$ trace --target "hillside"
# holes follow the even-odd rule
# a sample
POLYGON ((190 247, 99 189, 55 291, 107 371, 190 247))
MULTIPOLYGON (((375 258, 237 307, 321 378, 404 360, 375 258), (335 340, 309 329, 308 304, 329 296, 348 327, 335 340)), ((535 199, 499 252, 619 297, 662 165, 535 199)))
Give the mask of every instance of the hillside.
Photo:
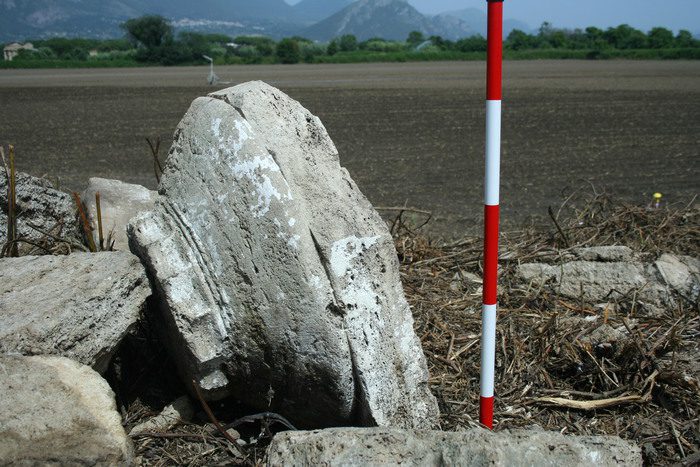
POLYGON ((475 32, 463 21, 453 17, 426 17, 419 12, 405 0, 360 0, 351 4, 339 12, 320 22, 304 30, 301 35, 318 40, 328 40, 344 34, 352 34, 362 41, 373 37, 382 37, 386 39, 404 40, 411 31, 420 31, 427 35, 440 35, 446 38, 458 38, 470 35, 475 32))
POLYGON ((355 0, 304 0, 293 6, 293 8, 297 18, 307 24, 312 24, 329 17, 351 4, 355 0))
MULTIPOLYGON (((487 17, 486 12, 476 8, 468 8, 454 11, 448 11, 436 16, 435 18, 456 18, 466 23, 470 30, 474 31, 474 34, 480 34, 485 37, 487 30, 487 17)), ((505 18, 503 23, 504 33, 506 37, 512 30, 517 29, 527 32, 531 31, 532 27, 521 21, 505 18)))
POLYGON ((191 26, 205 30, 214 29, 221 32, 250 33, 264 33, 274 36, 290 33, 297 28, 293 8, 282 0, 201 0, 197 2, 184 0, 0 0, 0 41, 7 41, 56 36, 109 37, 118 37, 123 34, 118 25, 126 19, 146 14, 159 14, 174 21, 177 26, 187 28, 191 26))

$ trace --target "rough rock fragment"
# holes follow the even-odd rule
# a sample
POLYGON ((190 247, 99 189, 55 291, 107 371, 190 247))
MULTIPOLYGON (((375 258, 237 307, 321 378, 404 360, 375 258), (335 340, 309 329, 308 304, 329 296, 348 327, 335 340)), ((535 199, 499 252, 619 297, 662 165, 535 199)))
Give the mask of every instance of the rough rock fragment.
POLYGON ((12 352, 28 355, 46 354, 66 356, 92 367, 102 373, 107 369, 111 357, 124 336, 136 322, 151 291, 144 269, 136 256, 125 252, 105 252, 96 254, 78 253, 66 256, 34 256, 0 259, 0 353, 12 352))
POLYGON ((133 459, 133 447, 122 426, 111 388, 94 370, 66 358, 39 356, 28 357, 0 355, 0 451, 0 465, 130 465, 133 459))
POLYGON ((146 432, 153 432, 164 431, 172 428, 180 423, 191 421, 195 414, 195 410, 188 396, 184 396, 179 398, 169 405, 164 408, 161 413, 133 427, 130 431, 129 435, 134 435, 146 432))
POLYGON ((277 434, 268 448, 266 462, 271 467, 290 465, 316 465, 337 466, 354 465, 453 466, 491 466, 496 465, 519 466, 642 466, 641 450, 635 445, 617 437, 595 436, 577 437, 536 430, 517 430, 494 433, 483 429, 472 429, 461 432, 422 431, 416 432, 382 428, 337 428, 317 431, 288 431, 277 434))
POLYGON ((139 185, 126 183, 116 180, 97 178, 90 178, 87 187, 82 195, 82 199, 86 206, 94 228, 97 234, 97 226, 96 193, 100 192, 100 203, 104 236, 106 240, 109 235, 114 242, 114 250, 129 251, 126 227, 131 219, 141 212, 148 211, 153 208, 157 193, 139 185))
POLYGON ((696 258, 688 256, 679 256, 668 254, 663 254, 654 264, 662 283, 668 287, 670 293, 678 293, 691 302, 696 302, 700 294, 700 260, 696 258))
POLYGON ((251 82, 196 99, 177 128, 154 210, 135 218, 129 227, 130 245, 151 271, 168 325, 169 344, 185 380, 196 379, 209 398, 232 395, 260 409, 280 412, 299 426, 325 426, 351 423, 427 427, 436 423, 437 405, 428 388, 427 366, 400 283, 396 252, 385 224, 339 162, 338 153, 320 120, 279 90, 260 82, 251 82))
POLYGON ((537 263, 528 263, 518 266, 517 275, 521 281, 536 287, 548 286, 554 289, 560 294, 571 299, 582 299, 589 303, 602 302, 609 303, 619 298, 636 294, 637 298, 656 306, 667 300, 663 293, 663 288, 655 278, 648 271, 649 267, 641 263, 630 248, 622 246, 600 246, 596 247, 575 249, 573 253, 557 264, 537 263))
POLYGON ((633 251, 627 246, 612 245, 608 246, 601 246, 581 248, 576 248, 573 253, 582 260, 587 261, 614 262, 628 262, 633 260, 633 251))
MULTIPOLYGON (((18 172, 16 176, 16 196, 18 220, 18 233, 20 238, 24 238, 35 243, 39 242, 49 249, 56 244, 55 236, 72 243, 82 244, 81 240, 82 234, 76 215, 76 207, 71 195, 55 189, 48 180, 31 176, 24 173, 18 172), (52 234, 48 236, 40 231, 52 234)), ((7 233, 7 211, 8 207, 7 190, 8 181, 3 170, 0 170, 0 247, 5 244, 7 233)), ((26 251, 33 248, 31 245, 20 243, 20 250, 26 251)), ((44 254, 44 250, 34 249, 40 254, 44 254)))

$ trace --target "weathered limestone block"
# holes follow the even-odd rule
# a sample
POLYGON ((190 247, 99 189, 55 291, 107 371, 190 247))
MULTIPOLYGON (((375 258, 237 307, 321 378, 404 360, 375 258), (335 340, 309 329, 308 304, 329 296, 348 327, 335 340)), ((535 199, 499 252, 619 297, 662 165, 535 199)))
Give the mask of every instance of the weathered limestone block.
POLYGON ((664 254, 653 264, 661 283, 668 287, 670 293, 676 292, 692 303, 698 300, 700 296, 700 259, 689 256, 680 256, 668 254, 664 254))
POLYGON ((145 271, 138 258, 127 252, 104 252, 95 254, 77 253, 66 256, 35 256, 0 259, 0 353, 20 353, 26 355, 59 355, 69 357, 103 373, 122 339, 136 322, 151 291, 145 271))
POLYGON ((139 185, 126 183, 116 180, 97 178, 90 178, 87 187, 82 195, 82 199, 85 204, 97 237, 97 226, 96 193, 100 192, 100 205, 102 217, 103 229, 105 240, 110 234, 114 244, 114 250, 129 251, 126 227, 131 219, 141 212, 152 210, 157 193, 139 185))
POLYGON ((582 260, 587 261, 614 262, 628 262, 633 261, 634 256, 633 252, 629 247, 616 245, 612 245, 608 246, 601 246, 582 248, 577 248, 572 252, 582 260))
MULTIPOLYGON (((80 226, 77 220, 75 203, 70 195, 61 191, 54 189, 49 181, 18 172, 16 176, 16 197, 18 216, 18 233, 20 237, 35 242, 41 242, 50 249, 55 243, 55 239, 40 232, 46 232, 70 242, 81 244, 81 233, 80 226), (37 228, 32 228, 29 224, 33 225, 37 228)), ((7 211, 8 207, 7 190, 8 181, 3 170, 0 170, 0 247, 5 244, 7 233, 7 211)), ((20 250, 27 250, 34 247, 20 243, 20 250)), ((38 249, 39 254, 43 254, 43 250, 38 249)))
POLYGON ((565 260, 560 264, 532 263, 523 264, 518 267, 517 273, 521 281, 537 286, 547 285, 553 287, 562 295, 572 299, 582 298, 590 303, 613 300, 625 296, 629 297, 633 294, 648 305, 650 309, 657 310, 661 307, 673 306, 678 295, 692 302, 700 295, 700 260, 689 256, 678 256, 664 253, 655 263, 645 264, 636 259, 629 248, 620 246, 583 248, 574 250, 575 260, 565 260))
POLYGON ((0 453, 0 465, 37 465, 45 466, 74 465, 130 465, 133 460, 133 447, 123 428, 111 388, 94 370, 66 358, 39 356, 28 357, 0 355, 0 453))
POLYGON ((163 409, 161 413, 133 427, 130 431, 130 436, 147 432, 156 432, 168 430, 183 422, 190 422, 194 417, 195 413, 195 409, 188 396, 183 396, 174 401, 163 409))
POLYGON ((553 466, 642 466, 641 450, 635 445, 617 437, 595 436, 577 437, 536 430, 517 430, 494 433, 483 429, 471 429, 463 432, 415 431, 380 428, 337 428, 317 431, 288 431, 277 434, 268 448, 266 460, 268 466, 273 467, 290 465, 301 466, 358 466, 362 465, 403 466, 553 466))
POLYGON ((338 153, 320 120, 282 92, 261 82, 251 82, 196 99, 178 127, 160 187, 160 196, 153 211, 135 218, 129 228, 131 249, 146 263, 157 287, 167 323, 170 347, 186 380, 195 379, 210 398, 232 395, 258 408, 282 413, 298 425, 315 427, 354 423, 428 428, 436 422, 437 405, 428 388, 427 366, 400 283, 397 255, 385 224, 339 162, 338 153))

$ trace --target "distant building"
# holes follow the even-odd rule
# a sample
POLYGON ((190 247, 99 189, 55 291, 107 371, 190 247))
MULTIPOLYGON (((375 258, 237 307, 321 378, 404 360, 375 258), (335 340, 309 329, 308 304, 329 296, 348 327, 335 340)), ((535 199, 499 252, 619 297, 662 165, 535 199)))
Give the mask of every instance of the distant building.
POLYGON ((15 42, 8 45, 4 47, 4 61, 12 61, 18 54, 22 50, 35 50, 33 44, 31 43, 20 44, 15 42))

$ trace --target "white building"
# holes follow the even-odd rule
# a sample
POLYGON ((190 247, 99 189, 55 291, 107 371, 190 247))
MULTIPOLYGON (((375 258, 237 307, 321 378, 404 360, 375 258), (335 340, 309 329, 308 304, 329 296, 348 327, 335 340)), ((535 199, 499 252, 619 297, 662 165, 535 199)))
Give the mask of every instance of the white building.
POLYGON ((16 57, 20 50, 35 50, 33 44, 31 43, 20 44, 15 42, 8 45, 4 47, 4 61, 12 61, 16 57))

